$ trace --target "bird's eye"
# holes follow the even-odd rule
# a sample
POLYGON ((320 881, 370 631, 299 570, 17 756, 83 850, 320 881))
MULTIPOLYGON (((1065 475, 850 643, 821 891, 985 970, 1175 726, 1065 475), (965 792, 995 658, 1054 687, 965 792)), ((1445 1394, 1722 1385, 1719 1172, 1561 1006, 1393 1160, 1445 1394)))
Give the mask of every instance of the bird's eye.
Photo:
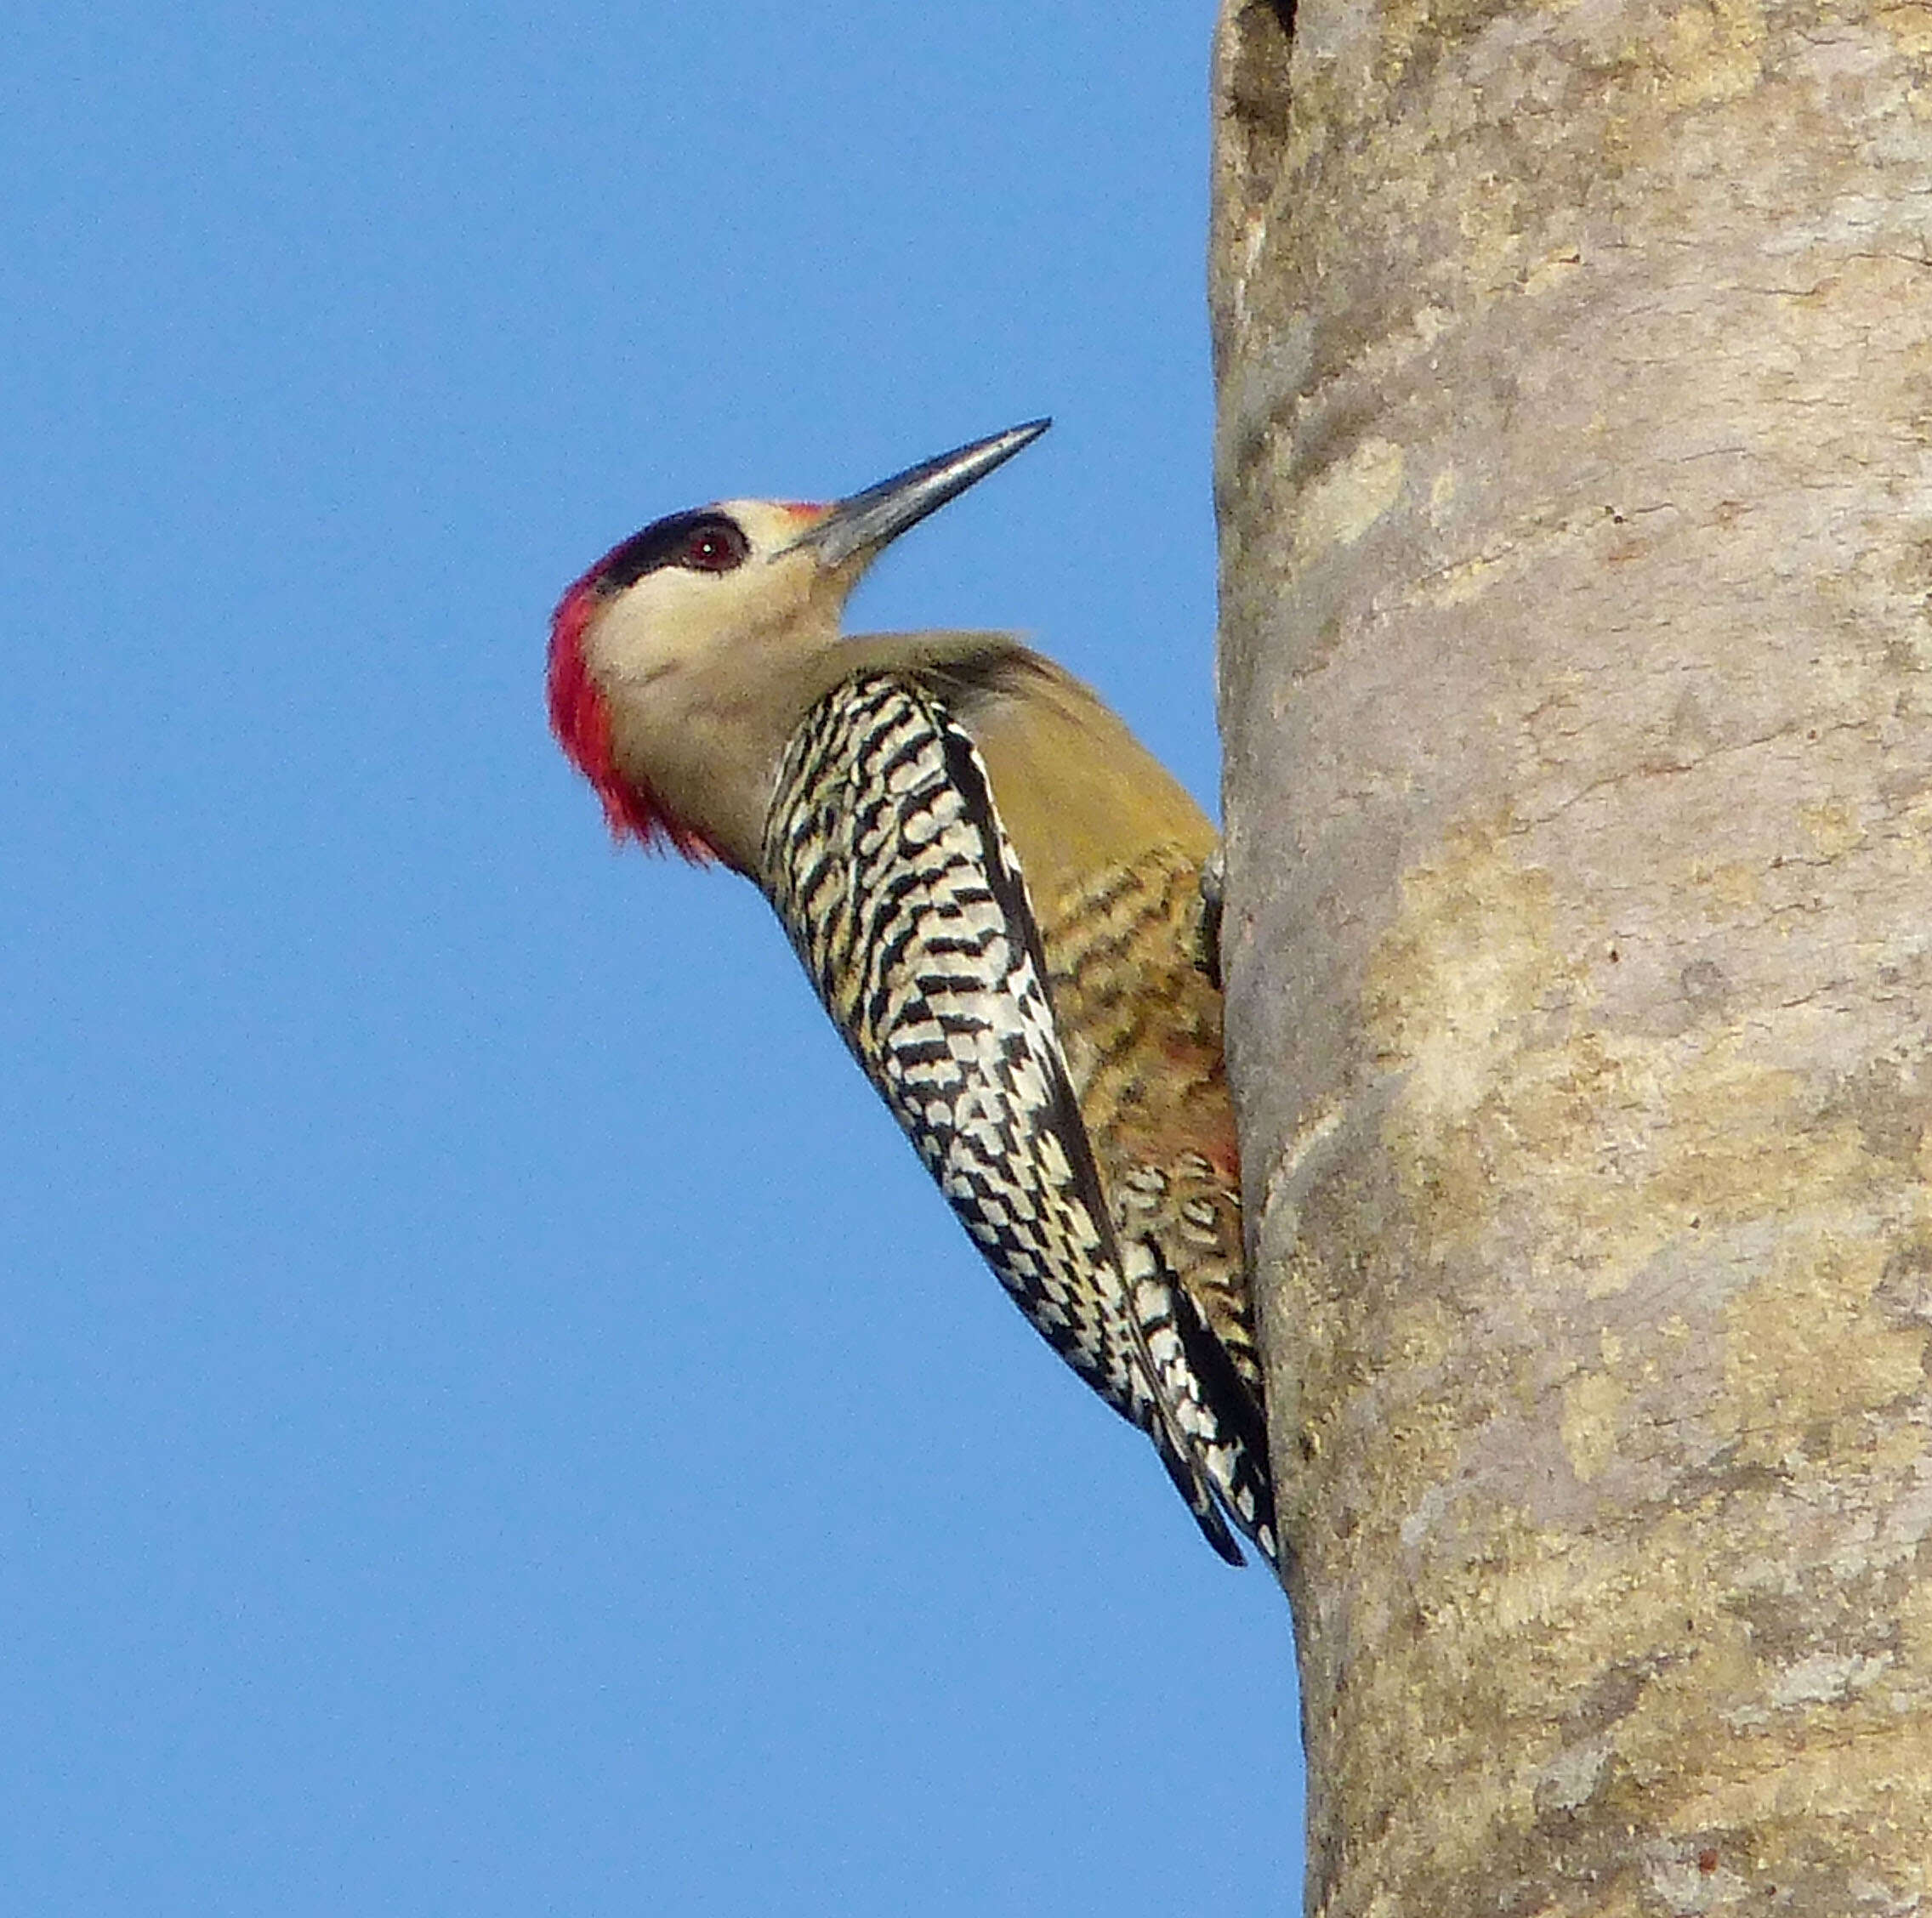
POLYGON ((686 537, 679 563, 691 570, 714 572, 728 571, 741 565, 747 555, 748 547, 743 533, 729 520, 713 520, 694 528, 686 537))

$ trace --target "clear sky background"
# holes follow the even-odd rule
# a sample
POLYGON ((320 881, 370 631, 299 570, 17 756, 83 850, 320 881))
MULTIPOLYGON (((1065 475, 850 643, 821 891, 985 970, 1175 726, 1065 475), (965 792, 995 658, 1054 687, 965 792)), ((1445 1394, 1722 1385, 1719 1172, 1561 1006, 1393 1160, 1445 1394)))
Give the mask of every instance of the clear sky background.
POLYGON ((1281 1914, 1298 1895, 1299 1782, 1288 1617, 1265 1572, 1230 1573, 1203 1546, 1145 1444, 1084 1392, 1006 1302, 821 1017, 763 903, 741 881, 616 849, 544 729, 541 659, 555 596, 603 548, 655 515, 727 494, 832 497, 967 439, 1049 411, 1054 432, 893 550, 855 607, 861 626, 1013 625, 1099 684, 1202 797, 1213 803, 1212 406, 1202 289, 1209 7, 997 0, 797 5, 88 4, 15 9, 0 49, 0 548, 11 672, 0 712, 0 1912, 65 1914, 1281 1914))

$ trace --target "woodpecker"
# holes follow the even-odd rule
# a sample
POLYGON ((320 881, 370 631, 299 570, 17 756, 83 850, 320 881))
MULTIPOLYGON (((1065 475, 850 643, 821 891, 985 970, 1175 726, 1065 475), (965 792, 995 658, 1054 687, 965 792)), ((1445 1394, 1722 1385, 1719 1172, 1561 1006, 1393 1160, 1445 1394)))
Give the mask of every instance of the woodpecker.
POLYGON ((612 548, 565 592, 552 619, 548 683, 550 723, 565 753, 598 793, 611 833, 726 865, 757 884, 777 913, 827 1011, 1000 1281, 1040 1334, 1114 1410, 1146 1433, 1210 1545, 1232 1564, 1242 1562, 1228 1521, 1277 1562, 1260 1371, 1243 1263, 1233 1115, 1223 1071, 1220 996, 1203 958, 1201 875, 1217 835, 1194 802, 1089 688, 1011 636, 990 631, 844 635, 844 601, 884 546, 1039 437, 1042 419, 942 454, 830 505, 734 499, 660 519, 612 548))

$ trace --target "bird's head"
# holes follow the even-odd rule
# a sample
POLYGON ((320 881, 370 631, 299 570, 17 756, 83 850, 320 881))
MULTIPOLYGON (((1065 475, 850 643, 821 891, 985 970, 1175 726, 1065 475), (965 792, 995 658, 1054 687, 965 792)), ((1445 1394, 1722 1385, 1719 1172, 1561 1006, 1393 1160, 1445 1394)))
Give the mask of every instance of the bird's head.
POLYGON ((707 839, 662 802, 629 736, 649 737, 653 712, 668 727, 693 713, 714 714, 738 698, 750 702, 788 661, 811 656, 836 644, 844 603, 859 577, 889 542, 1039 437, 1050 423, 1041 419, 940 455, 830 505, 745 500, 723 502, 656 520, 612 548, 565 592, 553 616, 548 656, 548 702, 552 727, 565 753, 598 792, 614 836, 666 840, 690 858, 708 856, 707 839))

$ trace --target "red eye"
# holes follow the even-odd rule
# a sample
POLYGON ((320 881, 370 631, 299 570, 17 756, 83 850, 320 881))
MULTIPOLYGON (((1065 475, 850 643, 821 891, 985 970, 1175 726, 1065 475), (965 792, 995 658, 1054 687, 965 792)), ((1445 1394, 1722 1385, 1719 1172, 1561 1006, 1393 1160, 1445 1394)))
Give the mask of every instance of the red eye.
POLYGON ((744 535, 734 524, 726 520, 713 520, 696 526, 687 536, 680 557, 680 564, 691 570, 721 572, 734 569, 746 559, 748 548, 744 535))

